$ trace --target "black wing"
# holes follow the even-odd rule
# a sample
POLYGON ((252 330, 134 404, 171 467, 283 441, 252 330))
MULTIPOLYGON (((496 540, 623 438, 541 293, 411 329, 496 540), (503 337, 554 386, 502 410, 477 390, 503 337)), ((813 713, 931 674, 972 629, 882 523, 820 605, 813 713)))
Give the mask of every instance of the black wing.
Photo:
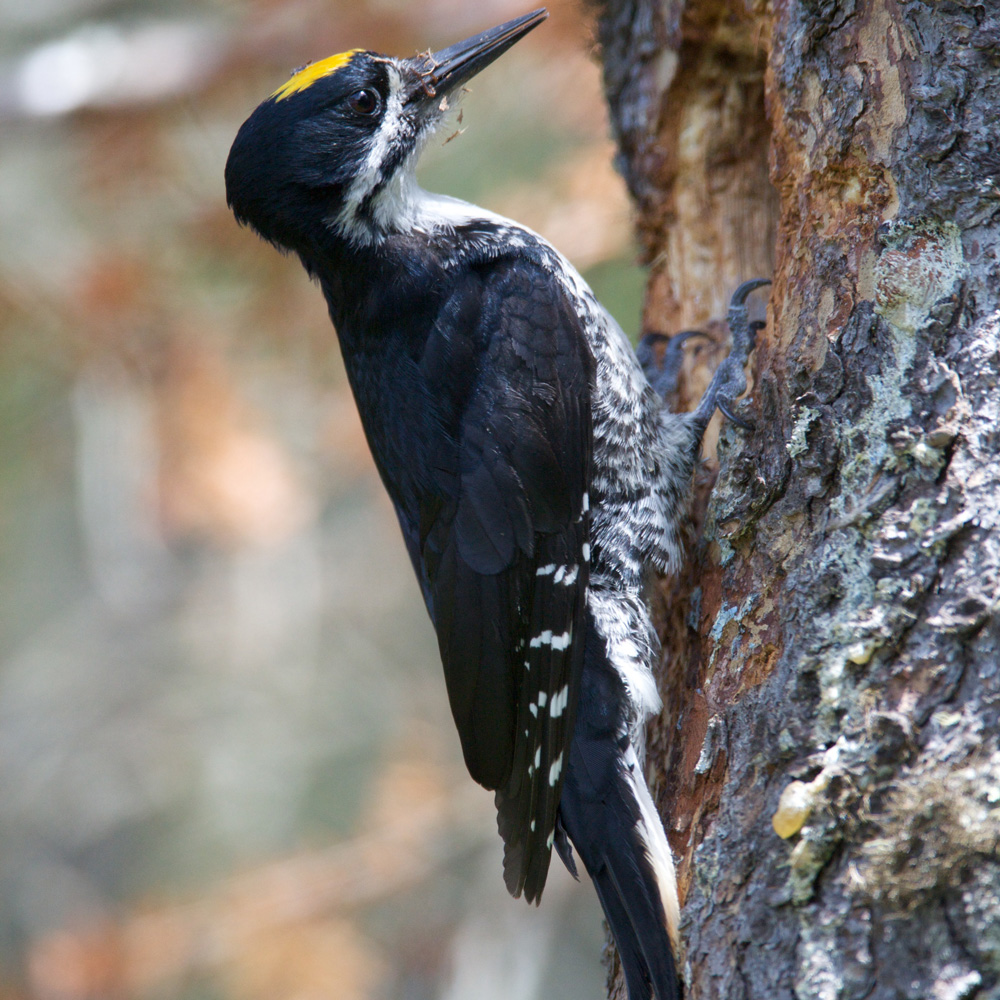
POLYGON ((448 300, 427 343, 421 366, 433 395, 451 400, 441 417, 446 429, 433 461, 433 485, 421 500, 418 549, 446 676, 449 699, 468 767, 475 780, 496 791, 499 829, 505 844, 505 880, 510 893, 537 900, 545 883, 571 736, 581 667, 589 557, 588 489, 592 449, 591 400, 594 364, 579 320, 556 281, 540 268, 502 260, 471 276, 448 300))

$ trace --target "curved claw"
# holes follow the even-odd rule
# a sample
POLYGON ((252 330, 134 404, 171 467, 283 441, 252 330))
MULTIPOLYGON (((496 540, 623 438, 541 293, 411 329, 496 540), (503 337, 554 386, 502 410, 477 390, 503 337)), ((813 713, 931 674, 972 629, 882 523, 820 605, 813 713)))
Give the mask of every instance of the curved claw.
POLYGON ((683 344, 692 337, 700 336, 710 340, 709 335, 699 330, 686 330, 670 336, 657 332, 647 333, 640 339, 636 353, 642 369, 656 392, 663 397, 670 395, 675 389, 683 361, 683 344), (666 340, 666 346, 660 359, 656 359, 652 344, 666 340))
POLYGON ((732 338, 732 347, 729 355, 716 371, 698 406, 692 413, 692 423, 703 432, 717 407, 731 422, 744 429, 751 431, 754 427, 733 412, 733 400, 746 390, 746 381, 744 368, 754 347, 757 333, 765 324, 749 320, 749 310, 746 304, 747 296, 756 289, 771 284, 770 279, 752 279, 741 284, 732 295, 727 318, 732 338))
POLYGON ((749 322, 749 309, 746 303, 747 296, 757 288, 771 284, 770 279, 754 279, 742 283, 732 295, 728 311, 727 320, 733 339, 733 350, 742 355, 745 361, 754 345, 757 331, 762 327, 756 322, 749 322))
POLYGON ((679 332, 668 338, 669 345, 677 344, 678 346, 682 344, 692 337, 696 336, 700 336, 711 341, 711 337, 703 331, 695 329, 690 329, 679 332))
POLYGON ((652 331, 644 334, 639 338, 638 345, 648 345, 657 342, 668 341, 672 338, 668 335, 657 331, 652 331))
POLYGON ((710 337, 702 331, 692 329, 676 333, 668 339, 661 364, 661 369, 666 370, 673 366, 680 367, 683 344, 694 336, 702 337, 710 341, 710 337))
POLYGON ((720 395, 716 401, 717 408, 733 423, 744 430, 753 430, 755 426, 735 414, 731 407, 731 400, 720 395))
POLYGON ((692 337, 701 336, 710 339, 709 335, 700 330, 690 329, 670 335, 659 332, 647 332, 638 341, 637 353, 642 352, 651 355, 651 344, 662 342, 666 342, 667 348, 678 347, 692 337))
POLYGON ((740 307, 744 306, 748 295, 758 288, 771 284, 771 279, 758 278, 760 279, 753 279, 743 282, 734 292, 730 300, 729 308, 740 307))

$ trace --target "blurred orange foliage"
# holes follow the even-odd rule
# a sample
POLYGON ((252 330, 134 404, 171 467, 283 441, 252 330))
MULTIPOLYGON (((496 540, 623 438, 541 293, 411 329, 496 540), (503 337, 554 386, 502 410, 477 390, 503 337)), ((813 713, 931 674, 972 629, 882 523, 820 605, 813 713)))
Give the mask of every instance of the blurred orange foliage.
MULTIPOLYGON (((408 974, 428 996, 444 992, 446 942, 427 944, 463 921, 470 854, 496 839, 490 796, 467 780, 452 726, 434 641, 353 403, 322 297, 297 265, 238 228, 225 204, 222 165, 241 120, 299 64, 359 45, 405 54, 449 42, 524 11, 514 0, 486 4, 257 0, 236 4, 46 2, 0 5, 7 50, 0 173, 6 193, 0 212, 0 788, 0 1000, 109 1000, 228 997, 240 1000, 392 997, 408 974), (135 60, 178 28, 197 41, 197 61, 180 87, 151 95, 149 81, 195 50, 164 47, 143 74, 135 60), (409 915, 401 901, 420 890, 416 917, 374 934, 367 925, 378 906, 409 915), (19 86, 41 58, 52 92, 25 98, 19 86), (421 724, 433 730, 451 756, 411 734, 421 724), (131 60, 132 76, 113 75, 120 60, 131 60)), ((576 7, 555 7, 548 23, 479 80, 462 105, 462 137, 428 149, 421 182, 512 215, 549 237, 581 266, 630 267, 629 209, 612 157, 589 26, 576 7)))

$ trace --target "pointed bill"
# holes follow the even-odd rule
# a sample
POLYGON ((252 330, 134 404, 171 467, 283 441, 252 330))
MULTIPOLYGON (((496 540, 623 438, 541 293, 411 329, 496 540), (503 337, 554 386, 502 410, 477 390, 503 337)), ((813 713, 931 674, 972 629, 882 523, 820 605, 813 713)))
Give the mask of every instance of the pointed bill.
POLYGON ((422 97, 433 98, 451 93, 482 70, 548 17, 546 8, 540 8, 535 11, 473 36, 439 51, 416 57, 411 63, 420 75, 420 84, 410 96, 410 100, 422 97))

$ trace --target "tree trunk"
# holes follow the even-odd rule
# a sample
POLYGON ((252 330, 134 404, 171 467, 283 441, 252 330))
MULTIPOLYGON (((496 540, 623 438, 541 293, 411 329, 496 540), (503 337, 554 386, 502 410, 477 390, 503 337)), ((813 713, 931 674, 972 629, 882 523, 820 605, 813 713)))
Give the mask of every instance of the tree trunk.
MULTIPOLYGON (((998 274, 1000 6, 990 0, 778 0, 750 5, 735 0, 606 0, 597 7, 607 94, 650 276, 645 312, 646 329, 674 331, 724 315, 726 297, 741 279, 773 275, 767 326, 758 339, 750 401, 740 404, 755 430, 723 429, 714 491, 696 497, 691 559, 681 578, 661 583, 664 713, 650 729, 649 767, 679 862, 686 950, 682 961, 689 999, 1000 998, 1000 423, 998 274)), ((682 406, 695 398, 705 376, 695 367, 678 393, 682 406)), ((611 996, 626 997, 620 976, 612 969, 611 996)))

